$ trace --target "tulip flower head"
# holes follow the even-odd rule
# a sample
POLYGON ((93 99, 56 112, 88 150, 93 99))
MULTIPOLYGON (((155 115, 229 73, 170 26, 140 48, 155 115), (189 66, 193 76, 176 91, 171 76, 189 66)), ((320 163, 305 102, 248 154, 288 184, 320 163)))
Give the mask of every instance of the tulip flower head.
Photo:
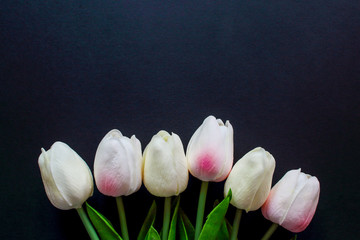
POLYGON ((205 119, 203 123, 194 133, 189 142, 186 153, 187 156, 188 166, 190 173, 197 178, 203 181, 210 181, 219 182, 224 180, 228 175, 231 169, 233 162, 233 130, 232 126, 227 120, 225 124, 220 119, 216 119, 214 116, 210 116, 205 119))
POLYGON ((61 142, 55 142, 48 151, 43 150, 39 157, 38 162, 44 187, 47 195, 51 203, 56 207, 62 210, 74 209, 81 208, 82 204, 93 194, 93 180, 91 172, 85 161, 73 150, 66 144, 61 142))
POLYGON ((319 200, 320 188, 320 184, 317 178, 301 172, 299 168, 298 170, 292 170, 286 173, 280 180, 271 190, 269 195, 265 203, 262 207, 262 213, 265 218, 280 225, 291 232, 297 233, 303 231, 310 223, 314 215, 319 200))
POLYGON ((255 211, 261 207, 267 198, 271 188, 272 179, 275 167, 275 160, 271 154, 260 147, 257 147, 243 156, 233 167, 225 183, 224 191, 225 197, 231 187, 232 195, 231 204, 239 209, 243 209, 247 211, 255 211))
POLYGON ((178 135, 173 132, 171 136, 168 132, 162 130, 155 134, 145 149, 143 155, 143 177, 144 185, 151 194, 161 197, 168 197, 178 195, 186 189, 188 182, 188 172, 183 145, 178 135))
POLYGON ((96 184, 99 191, 105 195, 116 197, 129 195, 135 192, 140 188, 142 180, 141 172, 142 166, 142 160, 141 143, 134 135, 130 138, 123 136, 119 130, 115 129, 107 133, 98 146, 94 163, 94 175, 96 184))

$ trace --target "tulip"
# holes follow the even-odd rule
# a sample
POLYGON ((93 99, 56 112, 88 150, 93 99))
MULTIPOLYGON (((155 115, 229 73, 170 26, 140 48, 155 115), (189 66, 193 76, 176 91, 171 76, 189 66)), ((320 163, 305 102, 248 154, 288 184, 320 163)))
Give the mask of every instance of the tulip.
POLYGON ((44 187, 47 195, 51 203, 56 207, 62 210, 75 209, 81 208, 83 203, 93 194, 93 180, 91 172, 85 161, 73 150, 66 144, 61 142, 55 142, 47 152, 42 148, 42 152, 39 157, 38 162, 44 187))
POLYGON ((188 171, 186 163, 186 159, 182 142, 178 135, 174 133, 171 135, 167 132, 163 130, 154 135, 150 142, 144 150, 143 159, 144 164, 143 171, 144 185, 151 194, 161 197, 168 197, 178 195, 186 189, 188 182, 188 171))
POLYGON ((239 209, 243 209, 247 211, 254 211, 260 208, 266 200, 271 188, 272 178, 275 167, 275 160, 271 154, 260 147, 257 147, 242 157, 233 167, 225 183, 224 194, 226 195, 231 187, 232 195, 231 204, 239 209))
POLYGON ((188 170, 186 162, 186 158, 183 145, 178 135, 173 132, 171 136, 168 132, 161 130, 155 135, 153 137, 150 142, 144 150, 143 159, 144 163, 143 168, 143 177, 145 186, 151 194, 161 197, 165 197, 164 208, 163 230, 162 239, 164 240, 168 239, 168 235, 170 219, 171 200, 171 196, 178 195, 186 189, 188 182, 188 170))
POLYGON ((51 203, 56 207, 62 210, 76 209, 89 235, 92 240, 99 240, 98 236, 82 206, 85 201, 93 194, 93 179, 91 171, 85 161, 73 150, 66 144, 62 142, 55 142, 47 152, 42 147, 38 162, 42 179, 46 193, 51 203))
POLYGON ((232 126, 227 120, 225 124, 220 119, 216 119, 214 116, 210 116, 205 119, 203 123, 194 133, 189 142, 186 153, 187 155, 188 165, 190 173, 197 178, 203 181, 210 181, 219 182, 224 180, 228 175, 231 169, 233 162, 233 130, 232 126))
POLYGON ((232 231, 230 238, 232 240, 237 238, 240 221, 242 213, 242 209, 246 210, 246 212, 250 211, 254 211, 260 208, 265 201, 270 191, 275 165, 275 161, 272 155, 261 147, 257 147, 243 156, 233 167, 225 183, 224 190, 225 196, 231 188, 232 194, 231 204, 237 208, 234 220, 232 231))
POLYGON ((288 171, 271 190, 269 195, 261 210, 264 217, 269 220, 279 225, 292 232, 297 233, 303 231, 310 223, 314 215, 319 200, 320 188, 320 184, 317 178, 301 172, 301 169, 288 171))
POLYGON ((94 164, 94 169, 95 181, 99 191, 105 195, 116 197, 117 204, 121 227, 122 235, 125 240, 129 239, 125 213, 123 201, 121 196, 127 196, 135 192, 140 188, 142 179, 142 160, 141 143, 134 135, 130 138, 123 136, 119 130, 113 129, 104 136, 97 149, 94 164))
POLYGON ((224 125, 223 120, 217 119, 213 116, 209 116, 204 121, 202 125, 195 131, 188 144, 186 153, 187 157, 188 167, 191 174, 202 181, 199 197, 197 217, 196 219, 195 240, 199 237, 202 226, 207 190, 209 181, 218 182, 223 181, 228 175, 231 169, 233 162, 233 129, 228 120, 224 125))
POLYGON ((109 196, 118 197, 123 195, 127 196, 135 192, 140 188, 142 181, 141 173, 142 163, 142 158, 141 143, 134 135, 130 138, 123 136, 119 130, 115 129, 105 135, 98 147, 96 152, 94 164, 94 176, 97 187, 102 194, 109 196))

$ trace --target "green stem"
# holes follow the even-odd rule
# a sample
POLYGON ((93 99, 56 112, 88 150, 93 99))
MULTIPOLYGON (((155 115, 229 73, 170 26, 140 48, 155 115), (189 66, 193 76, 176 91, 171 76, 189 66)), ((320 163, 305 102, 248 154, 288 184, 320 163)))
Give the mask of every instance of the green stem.
POLYGON ((201 231, 203 223, 203 221, 205 206, 206 198, 208 186, 208 182, 203 181, 201 185, 201 187, 199 197, 197 213, 196 221, 195 234, 195 240, 196 240, 199 238, 201 231))
POLYGON ((235 215, 233 223, 233 225, 230 239, 232 240, 236 240, 237 238, 240 222, 242 214, 242 210, 241 209, 237 209, 235 215))
POLYGON ((125 240, 129 240, 129 236, 127 226, 125 211, 123 201, 121 196, 117 197, 116 196, 116 200, 118 211, 120 222, 121 231, 123 239, 125 240))
POLYGON ((99 238, 89 219, 83 208, 83 207, 76 209, 84 225, 86 230, 87 230, 88 234, 92 240, 99 240, 99 238))
POLYGON ((168 234, 170 222, 171 204, 171 197, 165 197, 164 204, 164 208, 163 225, 162 240, 167 240, 168 238, 168 234))
POLYGON ((274 223, 273 223, 268 230, 261 239, 262 240, 268 240, 272 235, 274 233, 278 226, 278 224, 274 223))

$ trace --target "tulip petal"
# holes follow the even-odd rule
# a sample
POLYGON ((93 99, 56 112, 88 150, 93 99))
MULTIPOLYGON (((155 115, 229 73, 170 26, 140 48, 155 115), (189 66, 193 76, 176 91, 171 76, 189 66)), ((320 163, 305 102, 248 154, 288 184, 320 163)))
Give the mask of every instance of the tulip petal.
POLYGON ((316 208, 319 200, 319 182, 316 177, 310 177, 306 183, 298 193, 291 205, 285 218, 282 224, 283 227, 295 233, 303 231, 307 227, 311 221, 315 213, 316 208))
POLYGON ((51 163, 46 151, 42 148, 42 153, 39 158, 39 166, 41 173, 42 180, 44 184, 45 191, 51 203, 56 207, 60 209, 65 210, 71 209, 71 203, 66 200, 62 195, 57 187, 57 186, 51 173, 51 163))
POLYGON ((68 146, 60 142, 56 142, 56 147, 52 147, 52 151, 50 151, 51 165, 51 169, 54 180, 58 187, 59 191, 62 195, 70 204, 71 208, 80 208, 82 204, 78 204, 83 201, 81 199, 88 198, 89 194, 92 195, 93 188, 90 184, 86 187, 87 183, 92 182, 92 175, 89 174, 90 170, 82 158, 71 149, 71 151, 67 151, 68 146), (87 172, 81 171, 86 168, 87 172), (77 205, 73 205, 73 203, 78 203, 77 205))

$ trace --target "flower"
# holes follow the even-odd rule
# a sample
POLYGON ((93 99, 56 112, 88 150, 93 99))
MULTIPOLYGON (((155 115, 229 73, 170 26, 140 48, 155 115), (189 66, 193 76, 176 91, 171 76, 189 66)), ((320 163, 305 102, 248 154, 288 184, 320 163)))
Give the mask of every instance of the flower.
POLYGON ((315 213, 319 198, 320 190, 320 184, 317 178, 301 172, 301 169, 288 171, 271 190, 269 195, 261 210, 264 217, 269 220, 280 225, 291 232, 297 233, 303 231, 310 223, 315 213))
POLYGON ((94 176, 97 187, 102 194, 110 196, 117 197, 124 195, 126 196, 135 192, 140 188, 142 181, 141 171, 142 165, 142 158, 141 143, 134 135, 130 138, 123 136, 119 130, 115 129, 105 135, 98 147, 96 152, 94 164, 94 176))
POLYGON ((55 142, 47 152, 42 148, 42 152, 39 157, 38 162, 44 187, 47 195, 51 203, 58 208, 64 210, 81 208, 82 204, 93 194, 93 180, 91 172, 85 161, 73 150, 66 144, 62 142, 55 142))
POLYGON ((232 195, 231 204, 240 209, 244 209, 247 211, 254 211, 260 208, 266 200, 271 188, 272 179, 275 167, 275 160, 271 154, 260 147, 257 147, 243 156, 233 167, 225 183, 224 191, 225 197, 231 187, 232 195))
POLYGON ((143 167, 143 177, 144 185, 151 194, 161 197, 168 197, 178 195, 186 189, 188 182, 188 171, 186 163, 186 159, 182 143, 178 135, 173 132, 171 136, 168 132, 162 130, 153 136, 150 142, 144 150, 143 159, 144 164, 143 167))
POLYGON ((203 181, 210 181, 219 182, 224 180, 228 175, 231 169, 233 162, 233 130, 232 126, 227 120, 225 124, 220 119, 216 119, 214 116, 210 116, 205 119, 203 123, 194 133, 189 142, 186 153, 187 156, 188 166, 190 173, 197 178, 203 181))

